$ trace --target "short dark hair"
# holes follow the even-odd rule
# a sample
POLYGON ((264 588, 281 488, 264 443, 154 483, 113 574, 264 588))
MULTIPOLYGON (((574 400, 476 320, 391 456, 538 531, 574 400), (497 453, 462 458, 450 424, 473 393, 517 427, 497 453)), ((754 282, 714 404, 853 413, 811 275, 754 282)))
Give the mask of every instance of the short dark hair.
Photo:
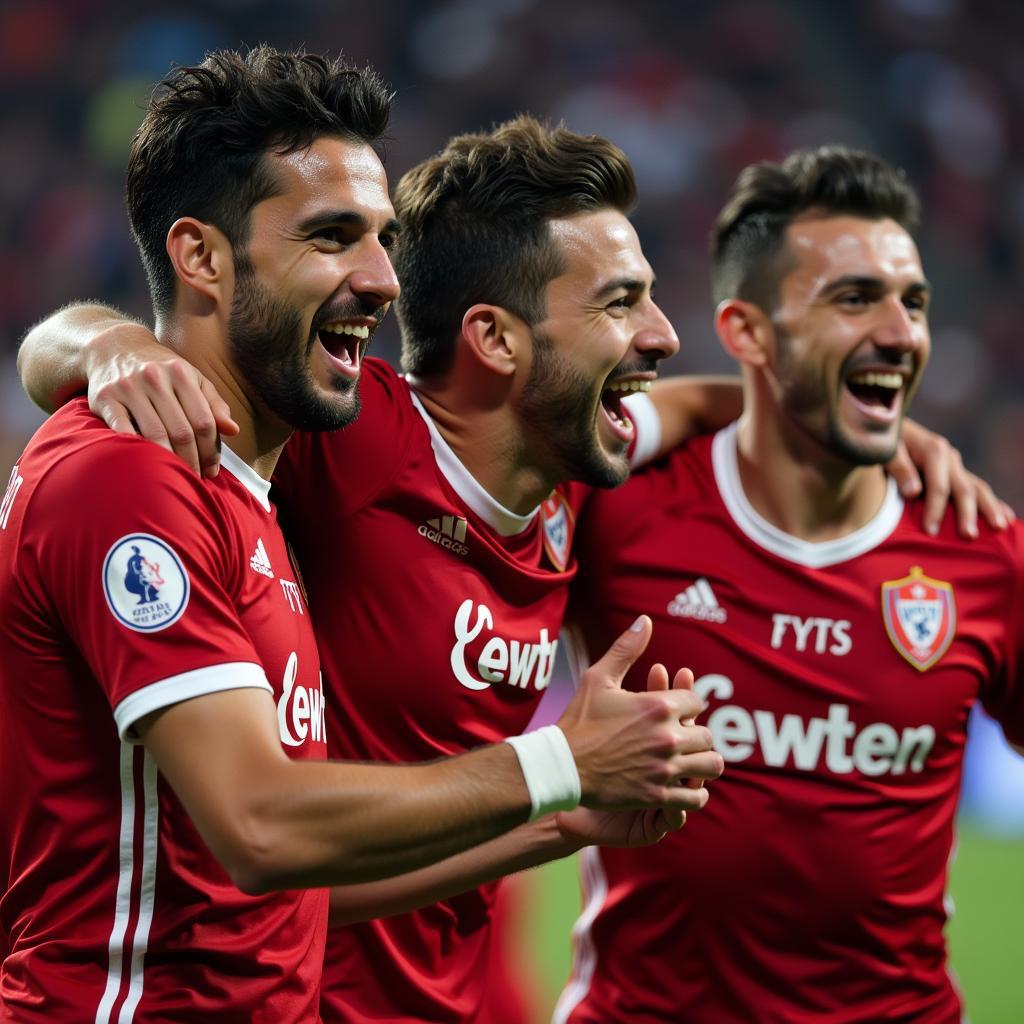
POLYGON ((635 206, 636 188, 632 168, 624 153, 605 138, 575 134, 562 125, 552 127, 522 115, 487 132, 454 136, 443 151, 404 174, 392 197, 403 230, 392 256, 402 289, 397 307, 402 333, 402 364, 407 372, 425 377, 446 371, 451 365, 464 311, 477 302, 490 303, 508 309, 531 325, 545 318, 545 288, 563 269, 563 259, 549 231, 549 219, 610 208, 627 213, 635 206))
POLYGON ((782 163, 763 162, 750 165, 741 172, 712 232, 712 289, 714 302, 737 297, 771 311, 777 303, 779 283, 787 270, 783 245, 787 228, 798 216, 811 213, 832 216, 851 215, 873 220, 890 218, 909 231, 918 224, 919 199, 903 172, 871 153, 833 146, 792 152, 782 163))
POLYGON ((282 52, 263 45, 245 52, 222 50, 208 54, 200 65, 176 68, 155 88, 143 121, 132 142, 127 168, 126 197, 130 223, 147 272, 155 313, 165 313, 174 303, 175 275, 165 247, 168 229, 179 218, 187 215, 215 225, 229 238, 236 256, 243 251, 248 239, 250 209, 257 203, 275 194, 280 186, 263 158, 270 151, 288 153, 308 146, 324 135, 372 145, 386 130, 393 95, 372 70, 352 68, 344 62, 302 52, 282 52))

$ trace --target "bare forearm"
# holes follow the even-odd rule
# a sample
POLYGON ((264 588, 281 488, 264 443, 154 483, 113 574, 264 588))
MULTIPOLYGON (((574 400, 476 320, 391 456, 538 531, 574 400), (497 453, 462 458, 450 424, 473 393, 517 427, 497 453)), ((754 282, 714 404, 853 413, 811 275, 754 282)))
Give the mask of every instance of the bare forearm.
POLYGON ((260 836, 259 853, 248 888, 271 889, 363 883, 417 870, 490 840, 527 820, 530 802, 516 756, 509 746, 501 744, 452 759, 414 766, 295 762, 279 776, 280 786, 268 787, 253 810, 260 836))
POLYGON ((331 891, 330 925, 335 926, 407 912, 453 896, 488 882, 575 853, 579 846, 566 840, 559 831, 554 815, 549 815, 431 866, 386 880, 358 885, 335 886, 331 891))
POLYGON ((687 375, 669 377, 658 380, 652 389, 651 396, 659 415, 662 435, 659 454, 663 454, 696 435, 713 432, 725 426, 739 417, 743 408, 742 388, 738 377, 694 376, 687 375))
POLYGON ((96 304, 66 306, 34 326, 23 339, 18 355, 18 369, 25 389, 31 399, 47 412, 52 412, 76 394, 84 393, 88 384, 84 353, 89 343, 101 334, 135 322, 113 309, 96 304))

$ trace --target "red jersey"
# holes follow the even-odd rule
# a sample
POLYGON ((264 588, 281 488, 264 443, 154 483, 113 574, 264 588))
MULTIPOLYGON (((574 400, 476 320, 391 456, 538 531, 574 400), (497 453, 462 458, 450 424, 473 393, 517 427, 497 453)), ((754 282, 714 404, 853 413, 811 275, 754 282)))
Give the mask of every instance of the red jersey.
MULTIPOLYGON (((464 751, 524 731, 550 678, 574 564, 569 552, 573 523, 569 504, 558 490, 539 513, 520 517, 499 506, 467 472, 422 409, 408 383, 383 362, 369 358, 362 367, 360 418, 338 433, 298 435, 289 444, 275 478, 283 514, 310 592, 324 667, 330 756, 395 762, 427 760, 464 751)), ((322 1011, 325 1021, 470 1021, 478 1012, 486 983, 489 925, 497 882, 421 910, 329 931, 322 1011)))
POLYGON ((641 611, 655 619, 653 641, 626 684, 640 686, 652 662, 692 667, 725 768, 706 809, 655 847, 637 851, 587 849, 581 859, 586 905, 574 932, 574 972, 554 1018, 563 1022, 671 1022, 875 1024, 880 1021, 959 1024, 961 999, 946 972, 944 897, 969 710, 979 698, 1014 743, 1024 743, 1024 592, 1024 533, 1019 526, 969 543, 958 539, 950 514, 937 538, 923 533, 920 502, 905 507, 894 484, 871 523, 841 539, 811 544, 786 535, 757 515, 740 488, 733 427, 710 439, 698 440, 635 477, 624 489, 592 497, 577 537, 583 565, 571 612, 591 658, 641 611))
POLYGON ((10 943, 0 977, 0 1018, 19 1022, 316 1021, 326 922, 326 890, 250 896, 239 891, 205 845, 184 809, 132 730, 140 717, 183 700, 233 688, 260 688, 274 696, 284 748, 294 758, 325 757, 320 673, 307 607, 268 498, 266 483, 227 449, 216 481, 204 482, 172 455, 141 439, 112 433, 79 400, 63 408, 35 434, 11 476, 0 509, 0 879, 4 882, 0 921, 10 943))

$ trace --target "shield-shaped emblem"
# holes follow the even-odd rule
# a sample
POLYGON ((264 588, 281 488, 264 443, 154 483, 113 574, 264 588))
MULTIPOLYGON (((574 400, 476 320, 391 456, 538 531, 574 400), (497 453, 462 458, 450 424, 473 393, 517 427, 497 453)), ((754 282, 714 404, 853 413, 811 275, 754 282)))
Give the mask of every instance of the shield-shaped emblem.
POLYGON ((882 608, 885 627, 891 641, 899 653, 921 672, 927 670, 941 658, 952 642, 956 629, 956 609, 952 584, 927 577, 919 566, 914 566, 907 577, 882 583, 882 608))
POLYGON ((562 494, 555 490, 541 505, 541 513, 544 530, 544 546, 550 560, 559 571, 565 571, 569 561, 574 525, 574 515, 562 494))

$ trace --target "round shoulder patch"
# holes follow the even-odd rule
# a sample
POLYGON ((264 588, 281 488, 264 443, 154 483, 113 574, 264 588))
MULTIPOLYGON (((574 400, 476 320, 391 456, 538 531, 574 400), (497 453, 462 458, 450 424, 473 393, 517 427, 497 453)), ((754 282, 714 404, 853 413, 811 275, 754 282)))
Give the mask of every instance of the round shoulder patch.
POLYGON ((128 628, 141 632, 155 632, 168 627, 180 618, 188 603, 190 586, 188 576, 180 559, 172 548, 162 540, 151 535, 139 533, 125 536, 115 542, 108 552, 103 565, 103 586, 108 606, 116 619, 128 628))

